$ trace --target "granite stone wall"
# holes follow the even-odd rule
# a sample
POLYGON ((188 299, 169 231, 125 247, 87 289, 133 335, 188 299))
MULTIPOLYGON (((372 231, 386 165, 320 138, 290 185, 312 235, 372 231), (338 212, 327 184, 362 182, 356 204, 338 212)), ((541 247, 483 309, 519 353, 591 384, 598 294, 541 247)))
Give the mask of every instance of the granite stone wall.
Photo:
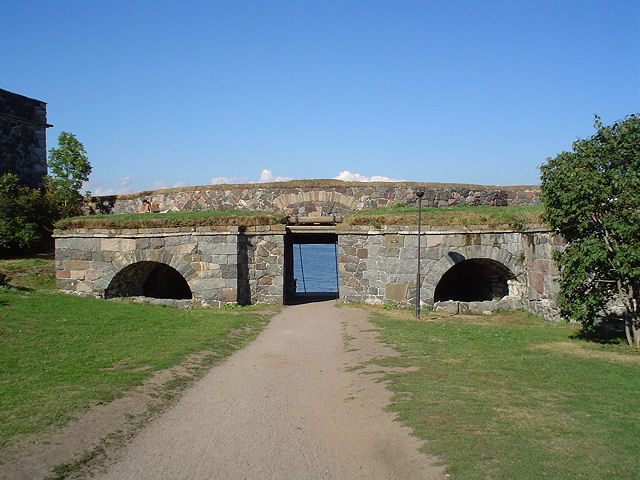
MULTIPOLYGON (((429 231, 421 235, 421 304, 425 306, 434 304, 434 293, 442 277, 455 265, 466 260, 477 259, 487 260, 505 267, 500 269, 505 272, 504 280, 509 292, 504 298, 500 289, 495 290, 500 297, 482 302, 443 302, 442 309, 462 309, 489 310, 513 308, 523 308, 550 318, 555 318, 558 314, 554 301, 558 292, 557 278, 558 272, 552 257, 553 251, 562 248, 563 243, 560 238, 551 236, 548 231, 504 232, 429 231)), ((338 237, 340 295, 341 301, 377 304, 391 303, 403 306, 415 305, 416 296, 417 252, 417 231, 403 227, 390 226, 383 230, 367 231, 366 227, 353 229, 351 233, 343 232, 338 237)), ((488 278, 498 270, 493 269, 488 278)))
POLYGON ((46 111, 46 103, 4 90, 0 88, 0 176, 8 172, 17 174, 24 184, 33 187, 38 187, 42 185, 42 181, 47 172, 46 161, 46 130, 47 126, 46 111))
POLYGON ((284 231, 277 231, 275 235, 268 231, 269 227, 255 227, 265 233, 252 234, 249 232, 242 237, 241 244, 246 246, 247 257, 246 281, 242 282, 249 292, 240 292, 244 295, 239 303, 245 304, 266 303, 282 303, 284 288, 283 282, 284 262, 284 231))
MULTIPOLYGON (((133 229, 129 230, 83 229, 56 231, 57 288, 69 293, 104 297, 115 291, 120 295, 137 296, 146 291, 145 283, 159 263, 170 267, 154 271, 176 272, 187 282, 193 304, 219 306, 226 304, 282 303, 286 286, 285 225, 250 227, 212 227, 133 229)), ((463 273, 467 276, 478 275, 478 279, 462 278, 467 282, 485 282, 486 299, 472 302, 455 300, 436 302, 435 308, 453 311, 523 308, 550 318, 557 318, 558 314, 555 304, 558 272, 553 261, 553 252, 564 247, 562 240, 541 229, 523 232, 503 231, 428 230, 421 235, 420 299, 423 306, 433 305, 438 284, 454 266, 473 265, 463 273)), ((418 236, 415 227, 391 226, 376 229, 366 226, 340 226, 336 228, 338 255, 339 299, 344 302, 379 304, 391 303, 407 307, 415 304, 418 236)), ((168 283, 156 278, 156 290, 165 288, 168 283)))
POLYGON ((283 287, 283 228, 275 227, 248 227, 242 231, 237 227, 157 228, 116 230, 102 229, 56 230, 54 234, 56 245, 56 284, 59 289, 66 292, 97 297, 108 297, 110 291, 115 289, 121 295, 126 291, 130 297, 143 295, 145 282, 156 264, 168 265, 186 280, 192 295, 193 304, 208 306, 219 306, 226 303, 282 303, 283 287))
POLYGON ((175 210, 258 210, 315 216, 338 214, 365 208, 390 207, 399 204, 416 203, 415 189, 424 190, 423 205, 432 207, 474 205, 500 206, 540 204, 539 188, 533 187, 523 189, 480 186, 439 187, 427 184, 423 185, 402 183, 364 184, 327 187, 296 187, 273 184, 266 186, 256 185, 237 185, 194 187, 185 191, 158 191, 111 197, 96 197, 86 207, 86 213, 135 213, 145 199, 149 200, 154 211, 175 210))

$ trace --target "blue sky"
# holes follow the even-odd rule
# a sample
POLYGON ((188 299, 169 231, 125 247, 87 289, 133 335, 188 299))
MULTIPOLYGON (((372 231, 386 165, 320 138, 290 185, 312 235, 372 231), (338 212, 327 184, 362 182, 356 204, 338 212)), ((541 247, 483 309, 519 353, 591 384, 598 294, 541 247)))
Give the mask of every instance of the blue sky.
POLYGON ((48 102, 48 147, 55 147, 60 130, 73 132, 84 143, 94 170, 87 188, 96 193, 120 193, 171 186, 293 178, 387 178, 413 181, 494 184, 536 184, 540 175, 537 168, 548 157, 570 148, 573 141, 593 134, 593 113, 609 123, 640 110, 640 2, 634 1, 197 1, 4 1, 0 18, 0 87, 48 102))

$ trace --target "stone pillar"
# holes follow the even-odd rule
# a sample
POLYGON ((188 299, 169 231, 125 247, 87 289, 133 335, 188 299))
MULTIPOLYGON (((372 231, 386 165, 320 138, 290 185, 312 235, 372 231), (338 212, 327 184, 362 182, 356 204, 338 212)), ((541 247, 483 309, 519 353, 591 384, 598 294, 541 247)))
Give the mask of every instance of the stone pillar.
POLYGON ((272 233, 270 227, 248 227, 246 232, 247 238, 248 273, 251 303, 282 303, 284 298, 284 231, 272 233))

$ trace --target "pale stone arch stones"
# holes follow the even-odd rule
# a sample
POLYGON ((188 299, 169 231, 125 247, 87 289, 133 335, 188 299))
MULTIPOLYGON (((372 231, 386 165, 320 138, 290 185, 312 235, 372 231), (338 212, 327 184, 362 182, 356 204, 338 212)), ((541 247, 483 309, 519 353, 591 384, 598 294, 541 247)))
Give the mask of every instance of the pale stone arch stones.
POLYGON ((509 281, 509 297, 519 295, 521 290, 521 285, 525 284, 526 269, 521 255, 515 255, 507 250, 496 246, 486 245, 473 245, 468 246, 452 248, 447 254, 442 257, 427 271, 421 286, 423 297, 425 301, 432 304, 434 302, 435 290, 441 278, 452 266, 465 260, 476 259, 491 259, 505 266, 512 273, 514 277, 513 281, 509 281))
POLYGON ((188 263, 184 260, 175 255, 169 253, 165 250, 137 249, 129 252, 118 253, 113 260, 109 263, 102 276, 100 285, 103 298, 107 289, 115 276, 125 268, 129 266, 140 262, 147 261, 161 263, 169 266, 173 268, 184 278, 192 292, 195 299, 197 297, 199 276, 195 269, 188 263))
POLYGON ((358 199, 335 191, 315 190, 311 191, 284 193, 275 198, 273 202, 280 210, 284 210, 288 207, 308 202, 317 203, 336 203, 342 205, 347 209, 355 209, 358 203, 358 199))

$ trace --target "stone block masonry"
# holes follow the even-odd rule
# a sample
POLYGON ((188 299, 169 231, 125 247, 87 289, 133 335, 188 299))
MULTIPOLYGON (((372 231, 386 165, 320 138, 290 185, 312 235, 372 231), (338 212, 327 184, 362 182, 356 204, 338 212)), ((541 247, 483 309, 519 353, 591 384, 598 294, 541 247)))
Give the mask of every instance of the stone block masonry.
POLYGON ((343 214, 349 211, 368 208, 391 207, 397 204, 408 204, 416 201, 415 192, 417 188, 424 189, 423 206, 428 207, 489 205, 487 206, 531 205, 540 203, 538 187, 498 187, 482 186, 397 183, 371 184, 362 183, 357 185, 336 181, 330 186, 317 187, 307 186, 304 181, 288 183, 191 187, 187 189, 153 191, 112 197, 96 197, 86 207, 87 213, 135 213, 145 199, 151 201, 153 211, 226 210, 255 210, 314 216, 343 214))
MULTIPOLYGON (((480 302, 465 302, 462 308, 454 301, 455 309, 468 308, 481 310, 523 308, 549 318, 559 318, 555 302, 558 291, 558 272, 553 261, 553 251, 562 248, 563 243, 544 230, 532 230, 524 232, 502 231, 466 231, 462 230, 440 231, 435 230, 422 233, 421 250, 421 303, 425 306, 438 301, 436 291, 447 273, 455 271, 454 266, 464 263, 472 267, 463 273, 467 276, 477 275, 476 282, 484 283, 485 292, 495 291, 495 296, 480 302)), ((417 234, 416 227, 388 226, 382 229, 371 229, 367 227, 349 227, 338 234, 339 289, 341 301, 376 304, 393 303, 407 308, 416 304, 417 234)), ((462 277, 456 280, 461 288, 468 288, 462 277)), ((464 298, 465 291, 458 293, 464 298)))
POLYGON ((282 303, 283 229, 257 233, 257 227, 248 227, 242 231, 237 227, 199 227, 198 229, 184 228, 129 229, 125 230, 94 229, 56 230, 56 283, 58 288, 65 292, 98 297, 109 297, 114 280, 118 282, 118 292, 129 292, 128 297, 144 295, 143 287, 152 273, 153 266, 167 265, 186 281, 194 304, 206 306, 220 306, 225 303, 282 303))
MULTIPOLYGON (((154 295, 158 292, 166 292, 157 298, 189 298, 195 305, 218 306, 226 304, 283 303, 284 292, 291 292, 293 278, 284 272, 292 272, 293 255, 286 250, 288 230, 284 225, 250 227, 208 227, 131 229, 125 230, 93 229, 55 230, 57 287, 65 292, 100 297, 154 295)), ((553 261, 553 252, 564 247, 562 241, 541 228, 522 232, 495 230, 468 231, 461 229, 426 231, 422 232, 420 296, 424 306, 435 303, 437 307, 457 311, 468 309, 523 308, 550 318, 556 318, 557 270, 553 261)), ((337 241, 339 301, 378 304, 391 303, 408 307, 416 303, 417 231, 415 226, 392 226, 380 227, 339 225, 331 232, 337 241)), ((295 233, 298 242, 305 232, 298 226, 295 233)))
POLYGON ((47 172, 46 129, 48 127, 46 115, 46 103, 4 90, 0 88, 0 176, 8 172, 16 174, 25 185, 32 187, 40 187, 47 172))

